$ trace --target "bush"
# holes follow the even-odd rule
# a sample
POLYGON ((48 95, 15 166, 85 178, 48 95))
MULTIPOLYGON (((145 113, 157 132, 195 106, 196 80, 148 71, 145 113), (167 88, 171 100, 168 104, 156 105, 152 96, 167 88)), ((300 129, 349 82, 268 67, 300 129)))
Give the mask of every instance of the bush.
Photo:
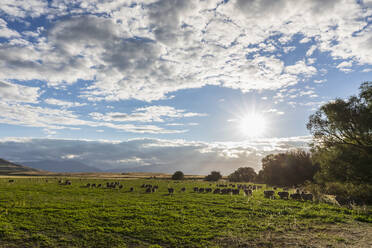
POLYGON ((172 176, 172 180, 183 180, 184 178, 184 173, 181 171, 176 171, 172 176))
MULTIPOLYGON (((372 204, 372 184, 356 184, 350 183, 332 182, 328 182, 323 185, 315 184, 311 184, 307 185, 306 189, 313 193, 318 194, 316 195, 323 194, 336 195, 336 199, 341 205, 350 204, 355 204, 359 205, 368 204, 366 205, 372 204)), ((318 198, 315 195, 313 196, 318 198)))
POLYGON ((210 174, 207 176, 205 178, 206 181, 217 181, 221 179, 222 177, 221 173, 216 171, 212 171, 211 174, 210 174))
POLYGON ((253 182, 257 176, 257 174, 252 167, 241 167, 228 176, 230 182, 253 182))

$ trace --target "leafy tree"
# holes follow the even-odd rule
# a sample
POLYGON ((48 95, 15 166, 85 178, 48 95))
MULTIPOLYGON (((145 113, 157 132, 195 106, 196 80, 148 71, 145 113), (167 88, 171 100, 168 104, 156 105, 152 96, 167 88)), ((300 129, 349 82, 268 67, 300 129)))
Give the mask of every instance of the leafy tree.
POLYGON ((221 173, 217 171, 212 171, 209 175, 205 177, 205 180, 208 181, 217 181, 221 179, 222 177, 221 173))
POLYGON ((184 173, 181 171, 176 171, 172 176, 172 180, 183 180, 184 178, 184 173))
POLYGON ((310 153, 301 150, 297 150, 285 153, 273 154, 268 155, 262 159, 262 165, 263 169, 260 171, 259 176, 265 183, 272 185, 285 186, 290 186, 294 185, 303 184, 307 180, 312 180, 314 175, 318 169, 318 165, 312 163, 311 157, 310 153))
POLYGON ((239 168, 234 172, 228 176, 229 180, 233 182, 253 182, 257 176, 257 174, 252 167, 242 167, 240 168, 239 168))
POLYGON ((360 94, 357 96, 350 96, 347 100, 337 99, 324 105, 314 114, 310 116, 307 126, 314 138, 313 151, 313 159, 320 164, 321 169, 316 177, 318 181, 322 182, 329 181, 354 182, 363 182, 372 183, 372 82, 365 82, 360 87, 360 94))

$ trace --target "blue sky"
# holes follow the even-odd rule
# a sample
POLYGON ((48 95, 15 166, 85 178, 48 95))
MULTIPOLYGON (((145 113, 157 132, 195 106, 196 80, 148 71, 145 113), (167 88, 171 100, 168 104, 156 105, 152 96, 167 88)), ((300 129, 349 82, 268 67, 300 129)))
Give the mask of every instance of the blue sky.
MULTIPOLYGON (((169 164, 164 170, 171 171, 175 168, 162 155, 177 147, 182 147, 180 154, 198 157, 205 153, 210 155, 209 160, 221 162, 221 171, 230 171, 236 167, 248 165, 258 169, 261 157, 269 153, 304 146, 310 141, 306 125, 309 116, 322 104, 337 97, 345 98, 358 92, 359 84, 372 78, 372 1, 331 0, 327 1, 311 0, 266 0, 236 1, 196 0, 78 1, 4 0, 0 7, 0 140, 2 147, 0 156, 17 161, 42 160, 47 157, 40 146, 33 146, 38 156, 33 159, 21 156, 23 148, 46 141, 56 153, 54 159, 77 159, 95 165, 92 161, 97 159, 92 152, 88 158, 77 147, 74 154, 60 152, 60 142, 91 142, 92 147, 103 142, 127 144, 133 141, 152 141, 154 147, 159 147, 159 153, 149 158, 147 152, 132 151, 113 161, 106 159, 101 166, 109 168, 126 168, 146 165, 169 164), (249 122, 258 122, 251 116, 253 112, 265 121, 264 132, 241 130, 245 116, 250 116, 249 122), (19 152, 5 153, 13 141, 19 145, 19 152)), ((213 168, 201 158, 194 167, 178 161, 187 171, 196 172, 213 168)))

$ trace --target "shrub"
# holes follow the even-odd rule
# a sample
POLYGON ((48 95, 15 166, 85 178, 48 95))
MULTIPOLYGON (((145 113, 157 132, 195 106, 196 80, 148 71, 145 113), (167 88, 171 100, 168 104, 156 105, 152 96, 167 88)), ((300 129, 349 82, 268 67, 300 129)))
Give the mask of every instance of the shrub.
POLYGON ((172 180, 183 180, 184 178, 184 173, 181 171, 176 171, 172 176, 172 180))
POLYGON ((228 176, 230 182, 253 182, 257 176, 257 174, 252 167, 241 167, 228 176))
POLYGON ((221 179, 222 177, 221 173, 216 171, 212 171, 211 174, 210 174, 207 176, 205 178, 206 181, 217 181, 221 179))
POLYGON ((315 184, 311 184, 307 185, 306 189, 318 195, 322 193, 322 194, 326 194, 335 195, 338 202, 343 205, 348 204, 356 204, 360 205, 367 204, 372 204, 372 184, 356 184, 350 183, 332 182, 328 182, 323 185, 315 184))

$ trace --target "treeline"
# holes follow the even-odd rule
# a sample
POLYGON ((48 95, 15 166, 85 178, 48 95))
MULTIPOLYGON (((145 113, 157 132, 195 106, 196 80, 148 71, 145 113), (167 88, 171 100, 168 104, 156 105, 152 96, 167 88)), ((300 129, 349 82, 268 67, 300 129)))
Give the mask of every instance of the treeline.
POLYGON ((307 180, 309 189, 323 193, 338 195, 340 202, 372 203, 372 82, 361 83, 359 95, 350 97, 346 99, 337 99, 321 106, 317 112, 309 117, 307 127, 313 137, 310 153, 299 150, 276 154, 271 154, 262 159, 262 170, 257 174, 251 167, 240 168, 229 176, 230 181, 250 181, 264 183, 271 185, 284 186, 303 185, 307 180))
POLYGON ((229 180, 235 182, 249 182, 264 183, 269 185, 282 186, 295 186, 303 184, 306 181, 312 181, 316 172, 319 170, 319 164, 312 162, 311 154, 302 150, 295 150, 284 153, 270 154, 262 159, 262 170, 260 170, 258 174, 251 167, 244 167, 240 168, 228 176, 229 180))

